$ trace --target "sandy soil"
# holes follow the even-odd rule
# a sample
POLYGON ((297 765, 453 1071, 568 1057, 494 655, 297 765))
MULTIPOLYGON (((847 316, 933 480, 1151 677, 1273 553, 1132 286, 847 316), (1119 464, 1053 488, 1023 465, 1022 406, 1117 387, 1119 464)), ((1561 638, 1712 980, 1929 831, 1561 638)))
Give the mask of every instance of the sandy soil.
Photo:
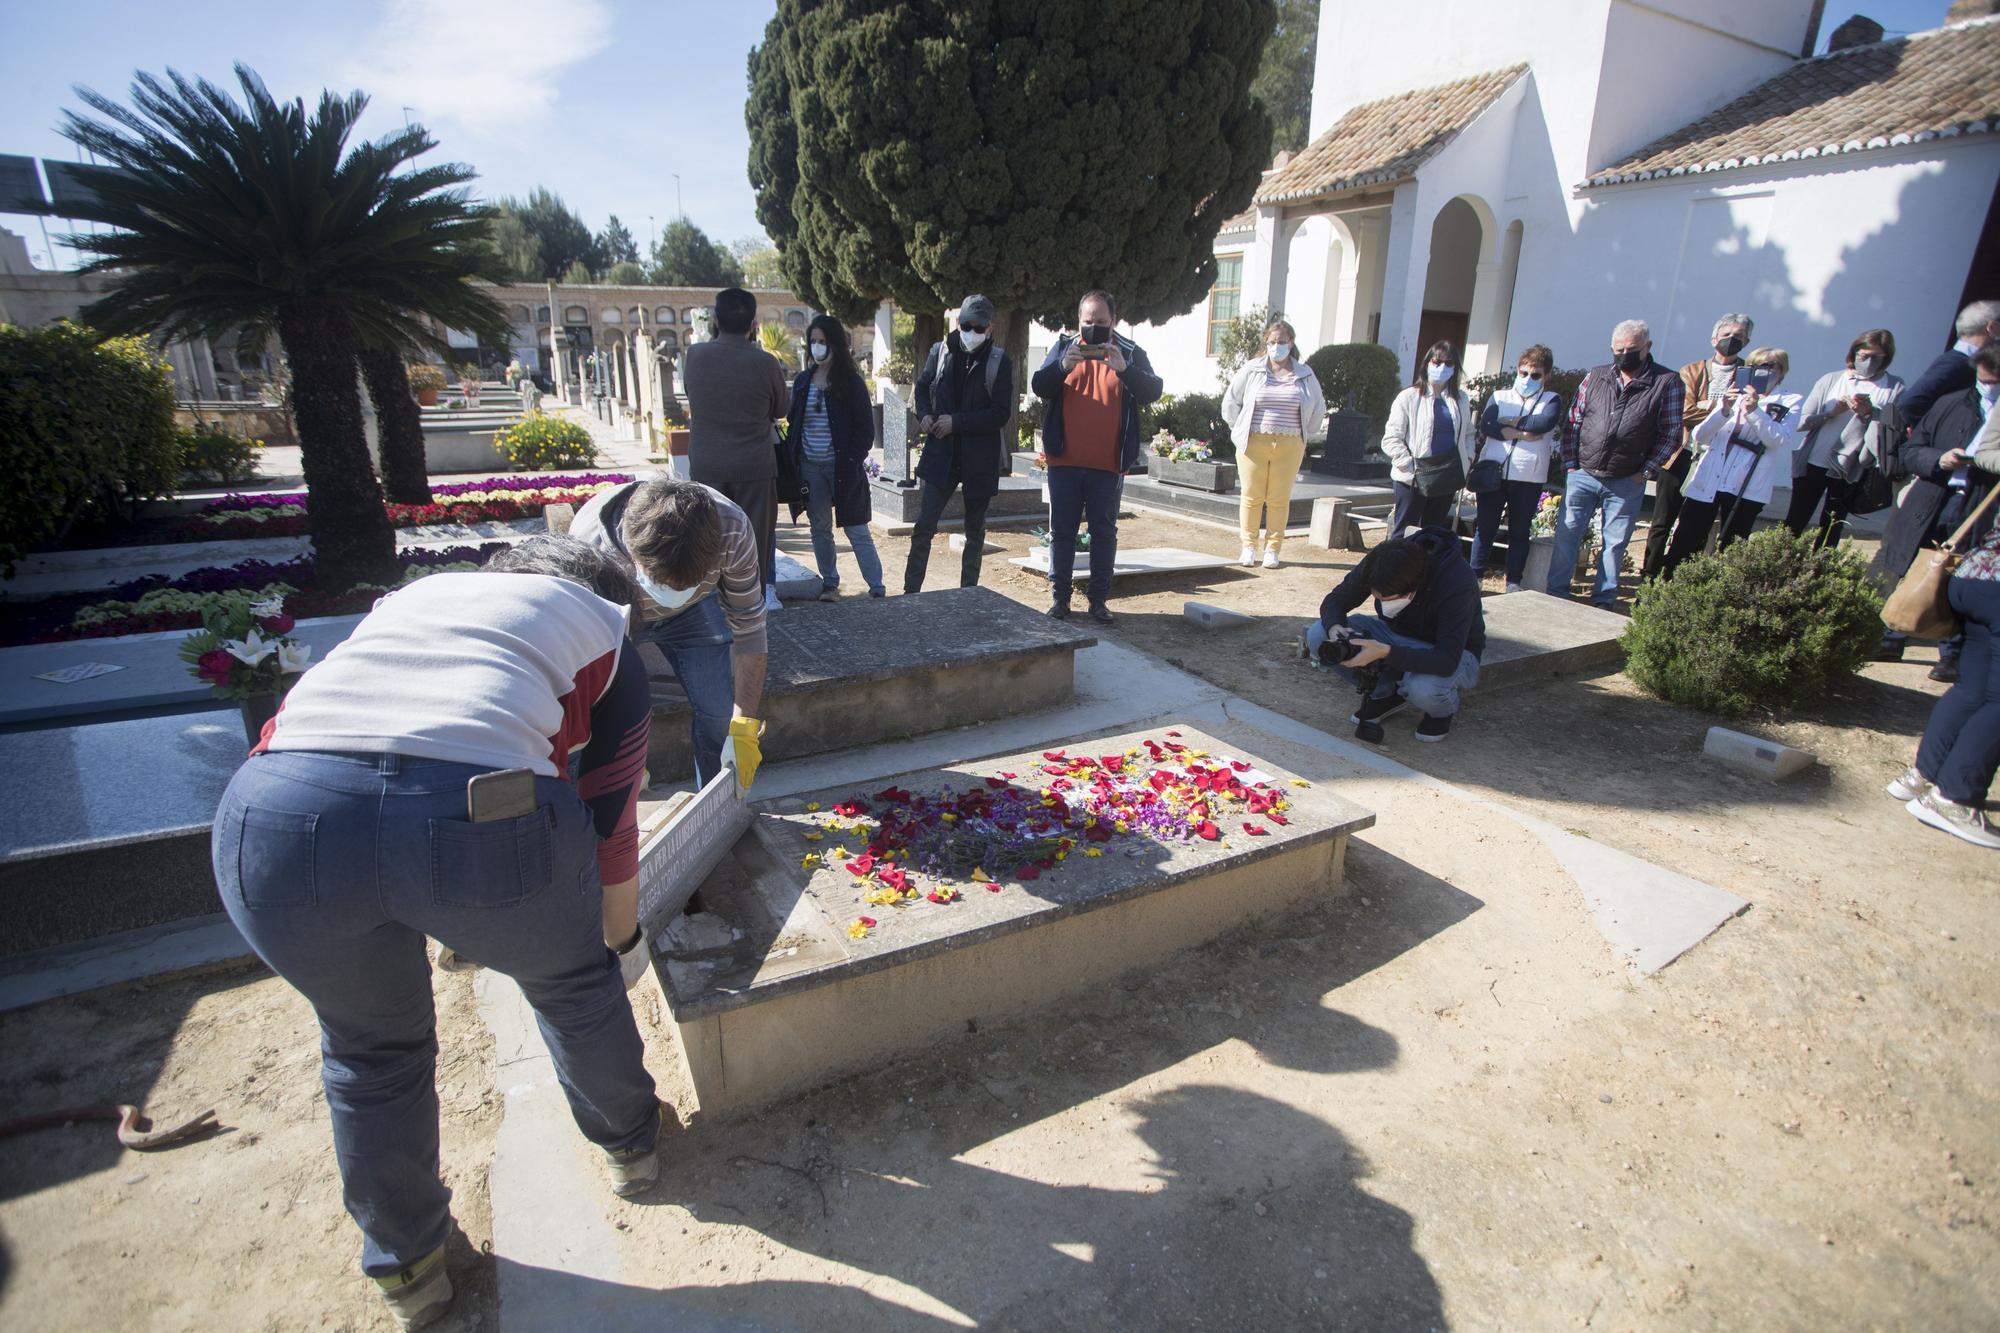
MULTIPOLYGON (((1753 909, 1655 979, 1635 978, 1612 957, 1546 850, 1505 818, 1357 769, 1341 788, 1381 817, 1350 852, 1349 895, 1023 1021, 979 1030, 933 1054, 730 1123, 686 1125, 662 1188, 639 1204, 611 1203, 629 1279, 691 1306, 783 1327, 1083 1326, 1534 1327, 1990 1327, 2000 1320, 2000 1246, 1996 1246, 2000 860, 1921 828, 1880 790, 1907 760, 1935 693, 1915 652, 1911 663, 1873 666, 1803 717, 1755 729, 1818 752, 1822 766, 1783 788, 1754 783, 1699 759, 1706 718, 1650 700, 1617 675, 1474 695, 1446 745, 1415 745, 1408 720, 1391 724, 1387 750, 1403 762, 1748 896, 1753 909)), ((339 1209, 307 1008, 281 984, 241 970, 121 988, 0 1017, 0 1116, 120 1095, 138 1085, 164 1116, 214 1103, 237 1133, 149 1159, 110 1152, 108 1129, 61 1131, 0 1143, 0 1223, 10 1255, 3 1316, 25 1327, 386 1327, 355 1271, 356 1237, 339 1209)), ((1113 635, 1273 708, 1343 736, 1352 701, 1291 655, 1297 627, 1352 558, 1291 543, 1287 567, 1144 585, 1116 599, 1113 635), (1191 596, 1252 612, 1254 626, 1214 636, 1184 627, 1179 604, 1191 596)), ((439 977, 446 1162, 466 1240, 453 1265, 465 1293, 447 1329, 493 1320, 483 1179, 496 1116, 490 1046, 461 977, 439 977)), ((1123 541, 1234 553, 1228 531, 1144 516, 1124 522, 1123 541)), ((691 1102, 656 998, 642 988, 637 1009, 665 1095, 691 1102)), ((1039 606, 1044 585, 988 555, 986 583, 1039 606)), ((945 587, 957 568, 939 540, 930 578, 945 587)), ((894 585, 905 547, 881 541, 894 585)), ((1010 555, 1030 539, 998 532, 1010 555)))

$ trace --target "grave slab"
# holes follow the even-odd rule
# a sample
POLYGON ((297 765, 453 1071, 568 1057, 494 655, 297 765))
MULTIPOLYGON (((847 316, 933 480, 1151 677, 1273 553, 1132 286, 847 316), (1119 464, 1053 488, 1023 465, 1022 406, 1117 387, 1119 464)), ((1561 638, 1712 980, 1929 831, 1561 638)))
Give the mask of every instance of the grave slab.
MULTIPOLYGON (((1231 567, 1233 562, 1226 557, 1176 548, 1126 548, 1121 545, 1117 551, 1113 573, 1113 579, 1131 576, 1204 572, 1231 567)), ((1045 575, 1051 570, 1049 547, 1036 546, 1025 556, 1011 558, 1008 563, 1045 575)), ((1075 576, 1082 578, 1088 575, 1088 551, 1079 549, 1076 555, 1075 576)))
MULTIPOLYGON (((1126 476, 1121 503, 1229 526, 1234 530, 1239 519, 1240 497, 1235 494, 1212 494, 1182 486, 1163 484, 1150 476, 1126 476)), ((1303 473, 1295 482, 1286 519, 1286 528, 1306 528, 1310 523, 1313 501, 1326 496, 1348 499, 1355 510, 1377 509, 1386 514, 1393 503, 1393 494, 1386 484, 1332 480, 1303 473)))
POLYGON ((817 598, 823 587, 823 582, 817 572, 782 551, 778 551, 775 558, 776 572, 776 591, 781 601, 809 601, 817 598))
MULTIPOLYGON (((1023 791, 1038 810, 1055 752, 1032 751, 876 779, 760 803, 750 830, 698 891, 693 912, 653 939, 654 969, 704 1116, 731 1113, 920 1051, 980 1021, 1036 1010, 1202 943, 1241 923, 1341 892, 1347 838, 1375 822, 1370 811, 1190 726, 1171 724, 1079 744, 1074 753, 1152 767, 1129 756, 1150 742, 1188 747, 1165 764, 1222 768, 1287 800, 1284 825, 1209 796, 1225 834, 1213 841, 1132 831, 1099 843, 1080 838, 1061 862, 1027 880, 999 865, 989 884, 957 864, 943 877, 914 865, 908 872, 918 889, 956 888, 956 901, 874 905, 863 896, 881 885, 848 869, 885 810, 902 822, 921 817, 912 798, 955 792, 1023 791), (843 815, 834 808, 858 796, 872 804, 867 815, 843 815), (1246 818, 1266 832, 1245 832, 1246 818)), ((987 833, 967 822, 935 825, 957 830, 946 848, 987 833)), ((1145 768, 1111 780, 1151 791, 1145 768)))
POLYGON ((1629 621, 1623 616, 1580 602, 1556 598, 1536 591, 1527 590, 1482 599, 1488 644, 1481 662, 1479 689, 1483 691, 1503 685, 1618 669, 1625 659, 1621 638, 1629 621))
POLYGON ((1183 615, 1188 621, 1204 629, 1219 630, 1245 627, 1253 623, 1256 618, 1244 613, 1198 601, 1191 600, 1184 602, 1183 615))
POLYGON ((1703 750, 1705 756, 1730 768, 1773 782, 1785 780, 1809 769, 1817 762, 1813 753, 1720 726, 1712 726, 1707 730, 1703 750))
MULTIPOLYGON (((1074 653, 1096 642, 1093 636, 1031 610, 990 589, 974 586, 885 599, 857 598, 793 609, 767 618, 770 652, 764 704, 765 756, 791 758, 969 725, 1016 713, 1059 707, 1074 696, 1074 653)), ((693 773, 688 722, 692 710, 656 649, 642 648, 655 683, 654 714, 648 768, 655 781, 677 779, 693 773)))
MULTIPOLYGON (((178 645, 189 631, 177 630, 113 638, 30 645, 0 649, 0 728, 147 710, 180 711, 212 707, 218 702, 209 687, 192 676, 178 654, 178 645), (120 668, 66 683, 41 677, 94 665, 120 668)), ((319 660, 350 634, 361 615, 306 619, 296 623, 292 636, 313 649, 313 661, 319 660)))

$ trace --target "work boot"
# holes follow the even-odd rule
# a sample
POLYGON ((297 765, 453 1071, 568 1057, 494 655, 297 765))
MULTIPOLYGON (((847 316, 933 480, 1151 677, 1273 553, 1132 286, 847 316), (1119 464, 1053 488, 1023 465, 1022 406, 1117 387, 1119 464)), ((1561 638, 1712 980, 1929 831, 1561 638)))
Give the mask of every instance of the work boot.
POLYGON ((394 1274, 373 1278, 401 1329, 415 1329, 426 1326, 441 1316, 452 1301, 454 1292, 445 1264, 445 1247, 440 1247, 417 1263, 394 1274))
POLYGON ((1955 682, 1960 678, 1957 657, 1941 657, 1928 673, 1928 678, 1933 681, 1950 684, 1955 682))
POLYGON ((1058 620, 1066 620, 1070 614, 1070 604, 1066 601, 1054 601, 1045 613, 1051 618, 1058 620))
POLYGON ((1108 625, 1114 623, 1115 617, 1104 602, 1100 600, 1090 602, 1088 606, 1088 613, 1091 619, 1099 623, 1108 625))

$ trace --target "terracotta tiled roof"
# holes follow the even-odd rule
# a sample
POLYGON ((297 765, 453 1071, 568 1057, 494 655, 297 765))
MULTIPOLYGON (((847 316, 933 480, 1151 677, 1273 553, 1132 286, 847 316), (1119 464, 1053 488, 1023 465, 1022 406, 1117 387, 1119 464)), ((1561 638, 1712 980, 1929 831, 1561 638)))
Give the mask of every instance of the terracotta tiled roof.
POLYGON ((1589 185, 1605 185, 1826 156, 2000 129, 2000 18, 1988 18, 1806 59, 1709 115, 1662 138, 1590 178, 1589 185))
POLYGON ((1257 219, 1257 210, 1254 206, 1225 220, 1221 225, 1218 232, 1219 235, 1254 231, 1257 219))
POLYGON ((1405 180, 1454 138, 1526 71, 1527 65, 1516 65, 1439 86, 1416 90, 1354 107, 1281 170, 1264 179, 1254 200, 1259 204, 1274 204, 1322 196, 1360 187, 1405 180))

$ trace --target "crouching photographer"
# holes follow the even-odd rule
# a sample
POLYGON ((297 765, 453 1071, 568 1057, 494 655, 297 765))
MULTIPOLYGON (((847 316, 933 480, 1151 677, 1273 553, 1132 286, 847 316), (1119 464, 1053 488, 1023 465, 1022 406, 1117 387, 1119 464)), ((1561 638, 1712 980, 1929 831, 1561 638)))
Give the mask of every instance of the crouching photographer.
POLYGON ((1323 600, 1319 619, 1304 634, 1304 654, 1315 666, 1336 671, 1358 687, 1364 698, 1352 717, 1357 739, 1378 744, 1384 740, 1383 720, 1411 705, 1424 715, 1415 732, 1419 741, 1438 742, 1448 734, 1463 692, 1476 686, 1486 636, 1477 580, 1461 557, 1453 535, 1428 529, 1380 544, 1323 600), (1353 614, 1372 599, 1375 614, 1353 614))

